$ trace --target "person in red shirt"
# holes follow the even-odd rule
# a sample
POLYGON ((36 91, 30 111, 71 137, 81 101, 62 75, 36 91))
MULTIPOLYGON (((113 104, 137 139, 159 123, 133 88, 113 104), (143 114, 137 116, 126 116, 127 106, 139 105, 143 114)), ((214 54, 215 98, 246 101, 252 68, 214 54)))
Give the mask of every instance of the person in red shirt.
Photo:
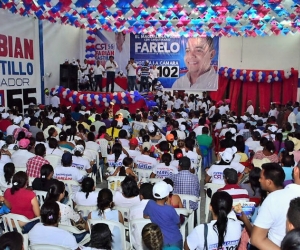
POLYGON ((6 113, 0 113, 0 130, 4 132, 6 132, 7 127, 11 125, 12 125, 12 124, 11 120, 7 119, 10 116, 6 113))
POLYGON ((44 160, 44 156, 46 152, 46 150, 45 145, 40 143, 35 146, 35 154, 37 155, 29 159, 26 165, 26 172, 28 176, 29 177, 33 177, 35 178, 40 177, 40 170, 42 166, 46 164, 50 164, 45 158, 44 160))

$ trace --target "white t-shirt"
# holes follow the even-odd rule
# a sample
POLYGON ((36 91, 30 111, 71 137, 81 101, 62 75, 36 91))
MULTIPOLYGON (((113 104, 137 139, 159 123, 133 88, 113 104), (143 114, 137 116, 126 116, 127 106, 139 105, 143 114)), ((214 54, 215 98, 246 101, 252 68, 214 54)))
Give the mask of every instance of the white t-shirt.
POLYGON ((36 155, 32 153, 25 149, 20 149, 16 151, 11 155, 11 160, 17 168, 18 167, 26 167, 27 161, 31 158, 35 156, 36 155))
POLYGON ((147 155, 141 154, 143 155, 136 156, 134 161, 139 169, 153 169, 153 168, 157 163, 156 159, 147 155))
POLYGON ((101 150, 100 145, 93 141, 87 141, 86 144, 86 149, 91 149, 97 152, 101 152, 101 150))
POLYGON ((247 140, 251 138, 248 138, 245 143, 245 145, 249 147, 249 150, 253 150, 254 152, 259 146, 260 148, 260 141, 256 141, 250 140, 249 141, 247 140))
POLYGON ((216 106, 211 106, 209 109, 209 118, 212 118, 214 115, 215 114, 216 106))
POLYGON ((226 110, 225 106, 221 105, 223 106, 221 106, 217 109, 219 109, 219 114, 222 115, 226 114, 226 110))
MULTIPOLYGON (((231 219, 228 219, 226 234, 224 238, 224 242, 222 250, 223 249, 237 249, 240 240, 241 234, 241 226, 239 222, 231 219)), ((205 249, 204 242, 205 244, 204 233, 204 224, 202 224, 193 229, 193 231, 188 235, 187 239, 187 243, 190 249, 204 250, 205 249)), ((218 233, 214 230, 213 226, 216 222, 216 220, 214 220, 207 224, 208 228, 207 241, 208 250, 213 250, 218 249, 218 233)))
POLYGON ((28 234, 29 240, 31 245, 44 244, 59 246, 74 250, 78 248, 78 245, 74 236, 69 232, 60 228, 52 226, 44 226, 43 223, 38 223, 32 228, 28 234))
POLYGON ((125 154, 121 153, 121 154, 116 162, 115 161, 115 154, 113 154, 107 155, 107 162, 109 166, 109 167, 113 167, 115 168, 123 165, 123 160, 126 156, 125 154))
POLYGON ((251 105, 250 104, 247 108, 246 112, 247 112, 252 115, 253 113, 254 115, 254 107, 251 105))
POLYGON ((74 180, 80 182, 82 181, 83 177, 83 176, 81 173, 77 168, 73 167, 69 167, 57 166, 54 171, 54 175, 53 177, 57 179, 62 181, 65 180, 74 180))
POLYGON ((94 191, 89 193, 88 198, 86 198, 86 193, 81 191, 76 193, 75 194, 73 200, 77 205, 88 206, 96 206, 97 204, 97 202, 98 192, 94 191))
POLYGON ((169 99, 166 103, 167 107, 167 110, 171 110, 173 105, 174 105, 174 102, 170 100, 169 99))
POLYGON ((75 220, 73 221, 78 221, 80 219, 80 215, 74 211, 71 207, 65 204, 61 203, 57 201, 58 206, 59 205, 61 217, 60 219, 60 223, 64 225, 71 225, 71 223, 70 219, 75 220))
POLYGON ((271 109, 268 114, 269 117, 274 116, 276 118, 277 118, 278 112, 276 108, 275 109, 271 109))
POLYGON ((182 103, 183 105, 183 101, 180 99, 176 99, 174 102, 174 108, 176 109, 180 109, 181 105, 182 103))
POLYGON ((173 174, 177 174, 178 173, 178 169, 172 165, 168 166, 165 165, 165 163, 160 163, 156 165, 155 165, 152 171, 155 175, 156 173, 156 178, 162 178, 160 179, 168 178, 169 176, 173 174))
POLYGON ((227 168, 231 168, 235 169, 238 173, 242 173, 246 167, 241 164, 237 162, 231 162, 231 164, 229 165, 213 165, 208 169, 207 173, 211 178, 211 182, 215 184, 225 184, 223 177, 223 171, 227 168))
POLYGON ((103 75, 103 71, 104 73, 105 71, 104 67, 100 64, 99 67, 97 64, 94 68, 94 75, 103 75))
POLYGON ((150 71, 154 79, 158 78, 159 72, 159 71, 156 67, 155 69, 151 69, 150 71))
POLYGON ((141 154, 141 152, 137 150, 129 150, 131 149, 127 150, 128 153, 130 157, 134 160, 135 160, 136 156, 142 155, 141 154))
POLYGON ((18 128, 20 128, 20 127, 14 124, 9 126, 8 126, 6 130, 7 137, 9 135, 13 135, 14 130, 18 128))
POLYGON ((88 160, 82 157, 74 156, 72 156, 72 167, 74 167, 78 169, 79 170, 86 170, 91 168, 90 164, 88 160))
POLYGON ((113 196, 113 201, 116 206, 124 207, 125 208, 129 208, 140 203, 140 200, 139 195, 135 196, 136 197, 128 198, 124 197, 122 193, 118 191, 117 190, 113 196))
POLYGON ((58 96, 53 96, 50 101, 50 102, 52 106, 53 107, 54 107, 58 108, 60 104, 60 100, 58 96))
POLYGON ((128 76, 136 76, 136 72, 137 64, 135 63, 131 64, 130 64, 126 67, 128 70, 128 76))
POLYGON ((183 151, 183 155, 189 158, 191 162, 191 169, 193 169, 197 168, 198 156, 198 154, 192 151, 188 151, 188 152, 183 151))
POLYGON ((255 226, 265 229, 269 229, 268 234, 268 238, 275 244, 280 247, 282 240, 286 234, 286 216, 289 206, 290 201, 295 198, 300 196, 300 185, 294 184, 288 184, 284 189, 272 192, 267 197, 264 201, 259 210, 258 216, 254 222, 255 226))
POLYGON ((61 157, 64 153, 64 151, 58 148, 52 149, 54 148, 46 148, 46 155, 56 155, 61 157))
POLYGON ((129 221, 136 219, 141 219, 145 218, 143 216, 144 207, 145 208, 149 200, 148 199, 144 199, 139 202, 141 203, 137 203, 136 205, 130 207, 129 216, 129 221))
POLYGON ((202 130, 204 126, 200 126, 196 127, 193 131, 196 133, 196 136, 201 135, 202 135, 202 130))
POLYGON ((294 113, 295 112, 291 112, 288 117, 288 122, 291 124, 292 128, 291 132, 295 132, 294 124, 296 123, 296 117, 294 113))

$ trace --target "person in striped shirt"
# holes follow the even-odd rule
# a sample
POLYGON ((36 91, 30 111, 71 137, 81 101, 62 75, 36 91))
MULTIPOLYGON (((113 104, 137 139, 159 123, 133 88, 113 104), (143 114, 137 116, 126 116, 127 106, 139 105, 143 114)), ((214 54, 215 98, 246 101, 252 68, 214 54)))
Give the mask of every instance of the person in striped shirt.
POLYGON ((141 68, 141 77, 140 88, 140 92, 141 92, 146 89, 149 90, 149 78, 148 80, 150 73, 149 61, 147 59, 144 64, 141 68))

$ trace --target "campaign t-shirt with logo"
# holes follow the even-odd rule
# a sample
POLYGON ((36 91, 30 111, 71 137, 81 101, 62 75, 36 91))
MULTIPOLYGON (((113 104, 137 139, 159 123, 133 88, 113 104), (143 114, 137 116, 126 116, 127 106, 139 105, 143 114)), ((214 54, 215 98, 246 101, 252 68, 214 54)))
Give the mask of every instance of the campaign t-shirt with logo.
MULTIPOLYGON (((241 226, 239 222, 231 219, 228 219, 227 227, 223 245, 221 250, 232 250, 237 249, 240 240, 241 234, 241 226)), ((187 244, 189 248, 190 249, 194 249, 201 250, 205 249, 204 242, 205 242, 204 235, 204 224, 202 224, 193 229, 193 230, 188 236, 186 240, 187 240, 187 244)), ((218 248, 218 234, 214 229, 213 227, 216 222, 216 220, 212 220, 211 222, 207 224, 208 228, 207 241, 208 250, 217 250, 218 248)))
POLYGON ((242 173, 246 167, 241 164, 237 162, 233 162, 229 165, 213 165, 208 169, 207 173, 210 177, 211 175, 211 183, 220 184, 225 184, 223 177, 223 173, 226 168, 231 168, 235 169, 238 173, 242 173))
POLYGON ((191 162, 191 169, 193 169, 197 168, 198 158, 198 154, 192 151, 187 151, 189 152, 183 152, 183 155, 189 158, 191 162))
POLYGON ((137 166, 137 168, 142 169, 149 169, 147 170, 153 169, 154 166, 158 164, 157 163, 156 159, 147 155, 142 155, 144 154, 137 156, 136 156, 134 161, 137 166))
POLYGON ((72 167, 74 167, 78 169, 79 170, 86 170, 91 168, 90 164, 88 160, 82 157, 74 156, 72 156, 72 167))
POLYGON ((53 178, 55 178, 62 181, 67 180, 74 180, 80 182, 82 181, 83 177, 83 176, 80 171, 76 168, 72 167, 67 167, 59 166, 55 168, 53 178))
POLYGON ((159 178, 163 179, 168 177, 173 174, 177 174, 178 173, 178 169, 172 165, 166 166, 165 163, 160 163, 156 165, 155 165, 153 169, 153 173, 156 174, 155 178, 159 178))
POLYGON ((121 154, 117 160, 116 162, 115 159, 115 154, 113 154, 107 155, 107 162, 109 166, 110 167, 117 168, 115 167, 123 166, 123 160, 126 156, 125 154, 121 153, 121 154))

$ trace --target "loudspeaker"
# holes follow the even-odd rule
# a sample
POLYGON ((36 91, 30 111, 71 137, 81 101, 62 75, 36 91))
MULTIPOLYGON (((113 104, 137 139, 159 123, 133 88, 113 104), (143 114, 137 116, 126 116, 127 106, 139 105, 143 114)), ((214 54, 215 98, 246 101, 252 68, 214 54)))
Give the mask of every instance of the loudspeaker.
POLYGON ((62 86, 71 90, 79 90, 77 89, 78 83, 77 85, 78 77, 78 66, 69 64, 61 64, 60 67, 60 86, 62 86))

